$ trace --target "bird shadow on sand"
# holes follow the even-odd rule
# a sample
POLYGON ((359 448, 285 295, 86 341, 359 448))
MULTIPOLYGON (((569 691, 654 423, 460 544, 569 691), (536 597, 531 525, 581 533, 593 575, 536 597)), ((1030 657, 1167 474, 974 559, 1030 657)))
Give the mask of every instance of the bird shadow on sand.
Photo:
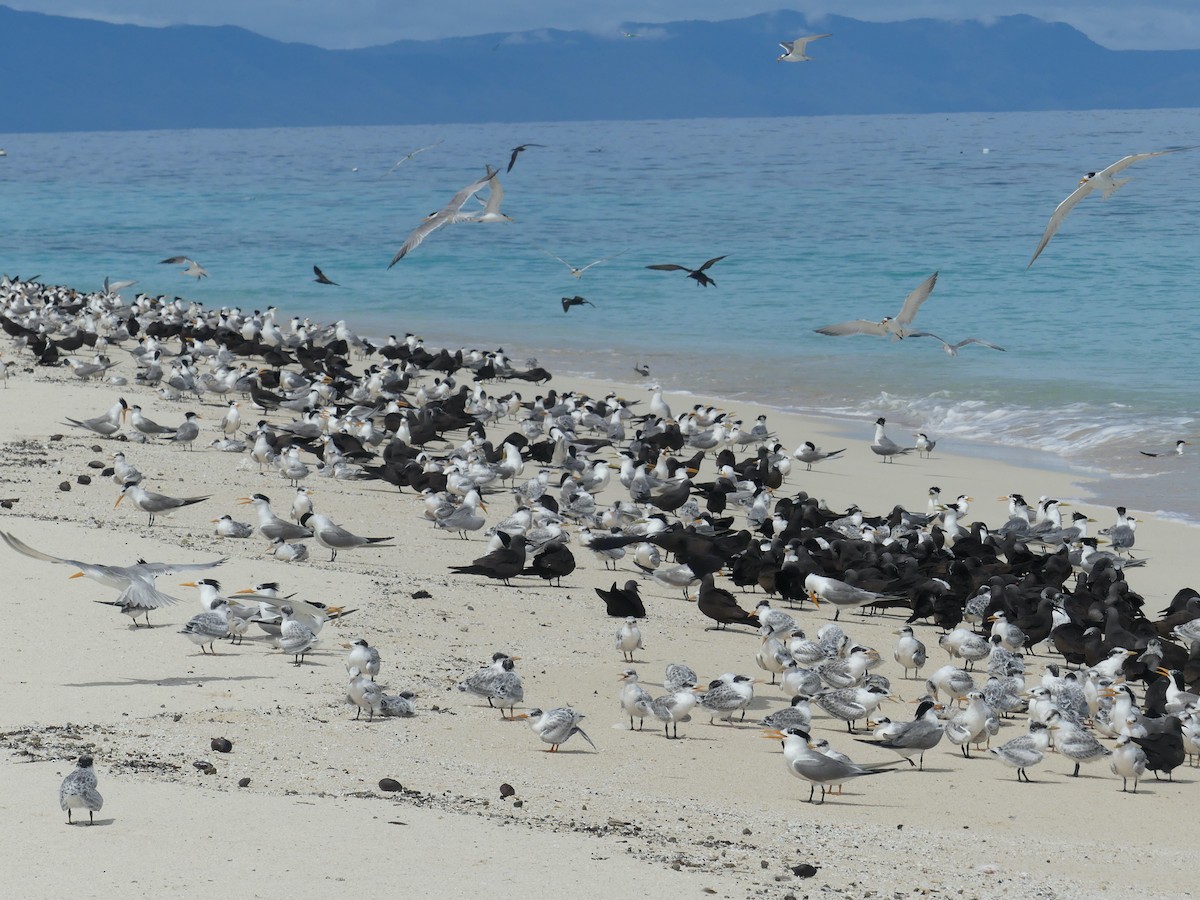
POLYGON ((232 681, 236 682, 252 680, 263 680, 266 676, 249 675, 227 676, 202 676, 198 675, 190 677, 176 677, 161 679, 136 679, 130 678, 117 681, 103 681, 80 683, 65 683, 65 687, 85 688, 90 687, 117 687, 141 685, 146 686, 165 686, 169 687, 190 685, 200 683, 223 681, 232 681))
POLYGON ((93 827, 113 825, 116 822, 114 818, 95 820, 91 822, 85 821, 75 821, 63 823, 71 827, 93 827))

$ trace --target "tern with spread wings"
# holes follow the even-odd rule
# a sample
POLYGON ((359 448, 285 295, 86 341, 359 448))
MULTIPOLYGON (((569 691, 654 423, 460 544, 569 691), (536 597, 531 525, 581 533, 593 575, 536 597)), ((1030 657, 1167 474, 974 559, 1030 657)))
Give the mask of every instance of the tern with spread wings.
POLYGON ((458 191, 447 205, 426 217, 408 236, 389 264, 389 269, 425 240, 433 232, 450 223, 471 220, 475 218, 472 214, 462 212, 462 208, 471 197, 486 186, 497 173, 488 166, 484 177, 477 180, 458 191))
POLYGON ((932 293, 939 273, 935 272, 907 296, 899 313, 894 317, 886 317, 877 322, 862 319, 832 324, 815 329, 816 333, 832 336, 841 336, 862 334, 889 337, 896 341, 917 333, 909 327, 922 305, 932 293))
POLYGON ((1195 148, 1187 147, 1178 147, 1165 150, 1142 153, 1126 156, 1099 172, 1089 172, 1081 179, 1077 188, 1057 206, 1032 257, 1027 265, 1027 270, 1043 251, 1059 229, 1066 217, 1079 202, 1098 189, 1102 191, 1102 196, 1106 199, 1130 180, 1128 178, 1118 179, 1113 177, 1132 164, 1149 158, 1195 148))

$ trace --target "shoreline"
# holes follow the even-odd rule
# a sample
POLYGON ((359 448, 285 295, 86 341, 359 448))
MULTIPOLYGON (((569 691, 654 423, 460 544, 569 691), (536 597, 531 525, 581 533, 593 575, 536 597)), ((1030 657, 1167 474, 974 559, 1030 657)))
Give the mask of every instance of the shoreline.
MULTIPOLYGON (((315 545, 309 562, 290 564, 263 557, 260 538, 237 541, 214 537, 210 520, 223 513, 251 521, 235 500, 259 489, 284 516, 292 491, 278 475, 207 447, 224 401, 168 403, 143 386, 78 382, 65 371, 18 372, 0 399, 12 418, 2 492, 21 500, 0 514, 0 526, 43 552, 89 560, 230 560, 212 573, 228 591, 271 579, 308 600, 349 604, 360 611, 328 625, 309 663, 298 668, 257 634, 208 658, 175 631, 200 607, 184 576, 163 578, 159 587, 182 601, 151 615, 156 628, 134 630, 113 609, 87 601, 112 599, 112 591, 1 547, 14 594, 0 680, 9 701, 0 720, 0 804, 17 871, 42 896, 79 886, 78 873, 51 864, 67 853, 108 876, 194 894, 272 884, 298 897, 327 897, 337 878, 407 888, 435 897, 461 896, 464 886, 534 893, 551 879, 588 898, 666 889, 728 897, 796 897, 822 889, 859 897, 871 890, 940 897, 1079 897, 1134 889, 1146 897, 1180 896, 1191 890, 1186 862, 1200 830, 1190 815, 1197 778, 1185 765, 1173 783, 1144 779, 1138 795, 1125 795, 1103 762, 1070 779, 1069 761, 1050 753, 1025 786, 993 758, 964 759, 947 743, 928 753, 925 768, 853 783, 823 806, 802 803, 809 786, 787 774, 776 742, 761 741, 758 719, 788 702, 778 687, 760 684, 744 724, 712 725, 698 712, 670 742, 652 724, 632 733, 616 701, 621 659, 612 642, 619 621, 608 617, 592 589, 639 576, 628 564, 608 570, 572 536, 578 567, 559 589, 521 578, 511 587, 447 571, 485 552, 480 532, 467 541, 429 527, 419 495, 372 483, 309 478, 317 507, 357 534, 394 535, 395 547, 348 550, 333 562, 315 545), (597 754, 576 737, 551 756, 523 722, 506 723, 486 704, 453 689, 499 648, 522 657, 526 707, 570 705, 583 711, 597 754), (381 650, 381 684, 418 692, 416 718, 364 723, 346 703, 342 642, 362 634, 381 650), (103 412, 118 394, 143 405, 152 419, 173 423, 194 406, 202 416, 197 450, 103 439, 58 423, 103 412), (118 488, 87 465, 119 448, 145 473, 152 490, 213 498, 148 527, 140 510, 112 507, 118 488), (73 755, 88 745, 96 757, 105 828, 65 828, 53 794, 73 755), (1096 823, 1151 816, 1173 830, 1123 829, 1118 838, 1079 827, 1083 809, 1096 823), (178 861, 194 853, 222 862, 179 884, 178 861), (383 776, 398 779, 407 790, 391 801, 375 785, 383 776), (209 749, 217 735, 234 742, 228 757, 209 749), (217 774, 204 777, 192 765, 199 759, 214 762, 217 774), (795 877, 792 865, 817 865, 812 879, 795 877), (517 795, 501 801, 499 784, 512 783, 517 795)), ((796 463, 780 494, 804 490, 841 510, 856 502, 868 513, 923 508, 929 485, 977 497, 969 519, 1003 521, 1002 494, 1077 496, 1071 476, 938 450, 933 459, 882 464, 828 421, 765 410, 788 452, 804 440, 849 448, 845 458, 808 472, 796 463)), ((706 679, 734 670, 757 677, 755 634, 710 630, 693 603, 644 580, 646 645, 633 664, 656 695, 665 663, 687 661, 706 679)), ((1152 563, 1129 576, 1153 617, 1187 581, 1194 531, 1149 515, 1136 534, 1152 563)), ((879 652, 899 700, 884 711, 908 719, 922 682, 904 679, 890 656, 901 617, 848 615, 839 624, 879 652)), ((813 731, 859 761, 883 762, 895 755, 854 741, 842 723, 817 713, 813 731)), ((925 676, 947 661, 932 625, 915 626, 931 652, 925 676)), ((607 383, 556 375, 549 386, 603 395, 607 383)), ((808 608, 791 614, 814 631, 832 615, 808 608)), ((506 492, 493 495, 489 525, 508 513, 506 492)), ((707 398, 667 391, 672 407, 686 408, 707 398)), ((486 389, 533 394, 525 383, 503 382, 486 389)), ((997 741, 1024 731, 1020 718, 1004 724, 997 741)), ((740 402, 732 408, 750 423, 760 407, 740 402)), ((1031 684, 1051 657, 1029 657, 1031 684)), ((624 495, 618 483, 597 500, 602 505, 624 495)), ((114 349, 119 372, 132 375, 132 363, 114 349)), ((517 426, 506 419, 488 431, 498 437, 517 426)), ((764 595, 734 592, 747 608, 764 595)), ((1088 510, 1106 526, 1112 510, 1088 510)), ((712 476, 710 455, 698 480, 712 476)))

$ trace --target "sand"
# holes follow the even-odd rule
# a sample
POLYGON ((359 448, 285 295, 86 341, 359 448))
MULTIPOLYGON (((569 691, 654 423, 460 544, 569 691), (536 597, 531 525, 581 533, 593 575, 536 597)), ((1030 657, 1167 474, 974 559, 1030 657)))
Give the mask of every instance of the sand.
MULTIPOLYGON (((756 636, 747 630, 717 632, 681 594, 643 580, 645 648, 627 665, 613 645, 618 620, 607 617, 594 589, 637 576, 627 562, 615 573, 574 543, 579 566, 560 589, 523 577, 510 586, 447 571, 485 552, 482 533, 465 542, 423 520, 419 496, 378 483, 308 478, 317 508, 358 534, 393 535, 395 545, 342 552, 335 563, 314 543, 309 562, 288 564, 264 556, 264 541, 218 539, 210 521, 225 513, 253 522, 237 499, 261 490, 285 516, 293 491, 277 473, 262 474, 247 457, 209 450, 223 401, 170 403, 132 382, 133 364, 115 350, 129 386, 78 381, 62 370, 17 371, 0 398, 6 421, 0 453, 0 495, 20 501, 0 513, 0 527, 42 551, 94 562, 229 560, 211 573, 229 591, 272 579, 304 599, 348 605, 359 611, 325 627, 316 650, 300 668, 253 630, 243 645, 205 656, 177 631, 201 606, 188 577, 163 578, 159 586, 183 602, 150 615, 155 627, 137 629, 108 605, 113 591, 2 547, 7 617, 0 660, 0 829, 7 880, 25 896, 161 895, 331 897, 350 891, 399 891, 401 895, 635 897, 670 891, 680 897, 1004 897, 1181 896, 1189 893, 1196 839, 1194 770, 1182 766, 1171 784, 1148 777, 1134 796, 1099 762, 1070 779, 1071 762, 1051 753, 1026 785, 988 754, 968 760, 946 742, 927 754, 923 773, 907 768, 853 783, 822 806, 805 803, 809 788, 785 770, 778 742, 763 739, 757 718, 787 704, 778 687, 760 684, 745 723, 714 725, 698 710, 673 742, 652 722, 632 733, 617 703, 619 672, 632 664, 655 695, 668 662, 687 662, 706 679, 731 671, 758 677, 756 636), (599 751, 575 737, 552 755, 522 721, 511 722, 453 686, 498 649, 520 656, 527 708, 573 705, 599 751), (151 419, 176 425, 193 408, 204 426, 196 450, 102 439, 60 423, 103 413, 120 395, 141 404, 151 419), (416 718, 357 721, 347 702, 343 641, 366 637, 382 654, 381 684, 418 694, 416 718), (114 509, 119 488, 87 464, 119 449, 146 475, 149 489, 179 496, 213 495, 151 526, 128 502, 114 509), (94 827, 67 827, 56 802, 57 786, 82 751, 92 754, 105 804, 94 827), (215 736, 233 742, 228 755, 210 749, 215 736), (385 776, 404 785, 399 793, 379 790, 385 776), (818 867, 809 879, 792 873, 801 863, 818 867)), ((1008 492, 1064 497, 1106 525, 1114 511, 1086 505, 1087 487, 1061 471, 1037 471, 957 452, 941 443, 932 457, 882 464, 868 449, 872 427, 839 444, 847 424, 765 412, 784 445, 848 446, 845 458, 806 472, 797 464, 780 494, 804 490, 836 507, 924 509, 928 487, 974 496, 970 518, 1002 523, 1008 492)), ((1153 560, 1129 576, 1152 618, 1191 577, 1196 530, 1146 515, 1138 526, 1138 549, 1153 560)), ((900 615, 840 617, 853 639, 880 650, 896 696, 908 702, 923 694, 923 681, 903 680, 892 655, 900 615)), ((854 742, 843 724, 817 712, 813 732, 862 762, 894 759, 888 751, 854 742)), ((925 675, 946 662, 933 625, 915 626, 931 652, 925 675)), ((603 394, 608 386, 555 377, 553 387, 603 394)), ((832 617, 827 609, 794 613, 810 633, 832 617)), ((512 510, 502 492, 489 498, 491 522, 512 510)), ((1000 741, 1025 731, 1024 717, 1005 722, 1000 741)), ((883 708, 893 719, 912 716, 910 702, 883 708)), ((667 393, 677 411, 703 399, 667 393)), ((1031 684, 1051 657, 1030 658, 1031 684)), ((750 423, 760 410, 740 403, 734 412, 750 423)), ((623 386, 625 395, 647 401, 646 386, 623 386)), ((614 478, 601 506, 624 492, 614 478)))

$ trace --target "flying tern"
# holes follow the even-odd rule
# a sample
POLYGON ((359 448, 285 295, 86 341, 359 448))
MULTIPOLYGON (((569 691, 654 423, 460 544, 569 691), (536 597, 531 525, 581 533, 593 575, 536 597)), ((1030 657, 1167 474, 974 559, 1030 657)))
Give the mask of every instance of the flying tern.
POLYGON ((1129 178, 1117 179, 1113 177, 1132 164, 1149 158, 1193 148, 1189 147, 1179 147, 1125 156, 1099 172, 1089 172, 1080 181, 1076 189, 1057 206, 1033 255, 1026 267, 1028 269, 1043 251, 1059 229, 1066 217, 1080 201, 1099 188, 1102 192, 1102 196, 1106 199, 1128 182, 1129 178))
POLYGON ((906 297, 901 309, 895 317, 886 317, 877 322, 862 319, 832 324, 815 329, 816 333, 832 336, 841 336, 862 334, 889 337, 896 341, 915 334, 909 327, 923 303, 928 299, 937 281, 938 273, 934 272, 906 297))
POLYGON ((781 62, 794 62, 811 61, 811 57, 805 54, 807 47, 811 42, 832 36, 827 33, 825 34, 812 35, 798 38, 793 41, 787 41, 779 42, 779 45, 785 52, 776 59, 781 62))

